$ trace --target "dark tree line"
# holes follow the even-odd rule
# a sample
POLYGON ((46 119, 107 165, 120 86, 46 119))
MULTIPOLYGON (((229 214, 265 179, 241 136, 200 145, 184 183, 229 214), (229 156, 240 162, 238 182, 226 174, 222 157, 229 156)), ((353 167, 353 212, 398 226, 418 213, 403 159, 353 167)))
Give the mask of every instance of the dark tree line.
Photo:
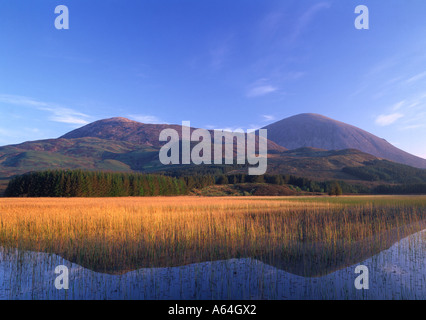
POLYGON ((216 184, 216 179, 214 175, 194 175, 192 176, 187 176, 179 177, 177 178, 183 179, 187 188, 187 190, 199 189, 216 184))
POLYGON ((359 184, 352 184, 341 181, 321 181, 313 180, 308 178, 285 174, 268 174, 257 176, 240 173, 233 173, 231 172, 244 168, 240 165, 215 165, 195 166, 187 165, 165 171, 162 174, 175 177, 184 177, 189 190, 196 188, 198 189, 212 185, 242 184, 243 183, 262 183, 278 185, 287 185, 294 186, 296 190, 318 193, 326 193, 334 195, 345 194, 356 194, 371 193, 372 191, 369 187, 359 184))
POLYGON ((151 175, 124 173, 96 172, 77 170, 57 170, 53 171, 34 172, 15 177, 10 181, 5 193, 5 197, 18 197, 22 196, 33 197, 109 197, 132 196, 156 196, 179 195, 186 194, 188 190, 184 179, 169 177, 161 175, 151 175))
POLYGON ((216 184, 230 184, 253 183, 263 183, 277 185, 290 185, 295 187, 298 189, 309 192, 324 193, 326 192, 333 195, 340 195, 343 193, 360 193, 368 191, 360 187, 351 185, 341 181, 340 182, 334 181, 316 181, 306 178, 289 175, 269 175, 269 174, 257 176, 252 176, 244 174, 232 174, 228 175, 221 175, 216 178, 216 184))
POLYGON ((374 189, 374 193, 379 194, 426 194, 426 184, 409 184, 405 185, 382 185, 378 186, 374 189))
POLYGON ((172 176, 156 174, 98 172, 78 170, 53 170, 41 172, 34 172, 15 177, 10 181, 4 196, 11 197, 108 197, 133 196, 161 196, 184 195, 195 189, 201 189, 210 185, 242 184, 247 183, 281 185, 288 185, 294 190, 335 195, 355 193, 400 194, 426 194, 426 184, 396 185, 384 185, 371 189, 365 186, 350 184, 343 181, 315 181, 307 178, 303 178, 290 175, 270 175, 252 176, 245 174, 224 174, 214 175, 210 174, 198 175, 178 175, 172 176))

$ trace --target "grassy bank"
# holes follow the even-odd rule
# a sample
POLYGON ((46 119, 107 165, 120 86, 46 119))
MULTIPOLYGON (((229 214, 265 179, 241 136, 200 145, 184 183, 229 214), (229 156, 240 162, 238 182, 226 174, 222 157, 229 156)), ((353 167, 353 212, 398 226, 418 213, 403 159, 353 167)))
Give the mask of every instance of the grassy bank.
POLYGON ((257 198, 243 197, 221 198, 182 197, 130 198, 82 198, 64 199, 52 198, 30 199, 2 199, 0 203, 0 247, 56 253, 71 261, 93 270, 110 273, 119 273, 143 267, 163 267, 183 265, 197 262, 250 257, 300 275, 318 276, 360 261, 387 248, 401 238, 423 229, 426 216, 426 197, 369 197, 315 197, 257 198))

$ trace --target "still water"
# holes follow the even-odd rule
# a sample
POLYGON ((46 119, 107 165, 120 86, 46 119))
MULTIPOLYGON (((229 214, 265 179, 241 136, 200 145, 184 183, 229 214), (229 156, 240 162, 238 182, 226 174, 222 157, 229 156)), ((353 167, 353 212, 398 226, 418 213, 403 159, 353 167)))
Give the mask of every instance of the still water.
POLYGON ((28 252, 22 252, 0 248, 0 299, 163 299, 201 299, 205 300, 252 299, 426 299, 426 229, 407 237, 394 244, 389 248, 363 261, 320 277, 302 277, 271 266, 255 259, 237 259, 193 264, 180 267, 141 269, 118 275, 112 275, 95 272, 68 261, 55 254, 28 252), (359 275, 354 272, 357 265, 366 265, 369 271, 369 290, 356 290, 354 282, 359 275), (58 265, 65 265, 69 271, 69 290, 58 290, 55 286, 55 279, 58 275, 54 271, 58 265))

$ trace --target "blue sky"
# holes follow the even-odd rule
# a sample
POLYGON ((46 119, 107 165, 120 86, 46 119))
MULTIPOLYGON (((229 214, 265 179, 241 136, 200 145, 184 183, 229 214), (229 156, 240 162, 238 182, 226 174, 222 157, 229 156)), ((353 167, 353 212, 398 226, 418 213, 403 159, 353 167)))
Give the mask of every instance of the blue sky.
POLYGON ((305 112, 318 113, 357 126, 381 137, 406 151, 426 158, 426 1, 422 0, 318 0, 225 0, 144 0, 136 1, 90 0, 55 1, 47 0, 7 0, 0 2, 0 145, 46 138, 54 138, 92 121, 117 116, 126 117, 148 123, 179 123, 188 119, 192 126, 207 128, 258 128, 286 117, 305 112), (58 30, 54 28, 55 8, 59 4, 67 5, 70 12, 70 30, 58 30), (368 5, 370 16, 370 30, 358 30, 354 27, 355 7, 361 4, 368 5))

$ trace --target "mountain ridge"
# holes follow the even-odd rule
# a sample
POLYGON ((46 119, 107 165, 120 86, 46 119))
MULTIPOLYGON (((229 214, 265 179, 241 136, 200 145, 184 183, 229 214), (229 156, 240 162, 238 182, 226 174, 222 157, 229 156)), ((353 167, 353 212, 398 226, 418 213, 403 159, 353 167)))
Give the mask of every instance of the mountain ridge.
MULTIPOLYGON (((148 124, 135 121, 121 117, 114 117, 112 118, 99 120, 88 124, 59 137, 59 139, 65 139, 86 138, 91 137, 110 140, 131 142, 156 147, 160 147, 166 143, 159 140, 160 132, 165 129, 173 129, 177 131, 181 140, 181 137, 182 126, 173 124, 148 124)), ((268 139, 268 151, 276 151, 281 152, 287 150, 285 147, 283 147, 268 139)), ((190 127, 191 133, 199 128, 190 127)), ((213 130, 208 130, 211 135, 213 138, 213 130)))

